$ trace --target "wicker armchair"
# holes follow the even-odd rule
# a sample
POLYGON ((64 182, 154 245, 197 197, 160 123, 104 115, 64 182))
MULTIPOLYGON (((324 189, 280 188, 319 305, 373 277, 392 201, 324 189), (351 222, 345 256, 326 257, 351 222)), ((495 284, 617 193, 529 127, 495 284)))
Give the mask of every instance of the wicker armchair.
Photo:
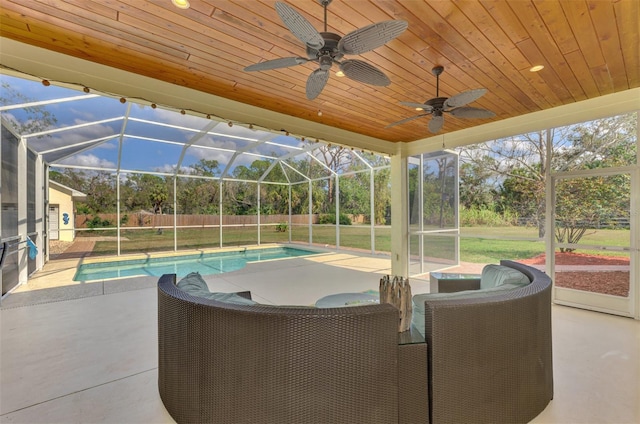
POLYGON ((527 423, 543 411, 553 396, 552 344, 551 331, 551 280, 546 274, 531 267, 513 261, 501 261, 501 264, 518 270, 529 277, 531 284, 487 297, 425 300, 425 335, 428 353, 430 420, 434 423, 527 423))

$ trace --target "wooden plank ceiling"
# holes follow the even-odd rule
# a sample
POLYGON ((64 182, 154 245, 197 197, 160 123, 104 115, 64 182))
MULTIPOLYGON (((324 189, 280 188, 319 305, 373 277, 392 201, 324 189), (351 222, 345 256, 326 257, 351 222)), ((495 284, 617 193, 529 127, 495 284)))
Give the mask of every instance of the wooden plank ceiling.
MULTIPOLYGON (((640 86, 639 33, 640 0, 511 0, 422 0, 334 0, 328 7, 328 31, 342 35, 372 23, 392 19, 405 19, 410 26, 402 35, 383 46, 354 58, 366 61, 386 72, 392 82, 388 87, 374 87, 332 75, 323 92, 313 102, 305 99, 306 78, 318 65, 308 63, 289 68, 260 72, 243 72, 244 67, 264 60, 305 55, 305 48, 283 24, 274 8, 275 0, 190 0, 191 8, 181 11, 168 0, 1 0, 0 5, 1 35, 18 41, 301 118, 390 141, 411 141, 429 136, 426 117, 387 129, 385 125, 418 114, 398 101, 422 102, 436 96, 436 80, 430 69, 439 64, 446 69, 440 80, 440 96, 448 97, 467 90, 483 87, 489 92, 470 106, 489 109, 498 115, 490 119, 459 119, 447 114, 441 134, 640 86), (528 70, 534 65, 546 66, 536 74, 528 70)), ((323 31, 323 7, 315 0, 283 0, 302 14, 318 30, 323 31)))

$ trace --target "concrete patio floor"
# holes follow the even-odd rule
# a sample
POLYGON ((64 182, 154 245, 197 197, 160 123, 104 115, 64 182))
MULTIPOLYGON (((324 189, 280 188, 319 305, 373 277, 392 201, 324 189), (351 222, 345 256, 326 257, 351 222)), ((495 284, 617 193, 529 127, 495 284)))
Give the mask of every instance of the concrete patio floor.
MULTIPOLYGON (((156 277, 131 278, 84 284, 71 281, 79 260, 51 261, 25 285, 3 299, 0 312, 0 423, 173 423, 159 397, 157 387, 157 310, 156 277)), ((533 423, 640 423, 640 321, 561 306, 552 306, 553 323, 555 398, 533 423)), ((325 253, 317 256, 251 264, 240 271, 205 277, 212 291, 251 291, 255 300, 262 303, 312 305, 319 298, 332 293, 377 290, 380 276, 389 272, 389 258, 345 253, 325 253)), ((428 281, 412 279, 413 294, 430 291, 428 281)))

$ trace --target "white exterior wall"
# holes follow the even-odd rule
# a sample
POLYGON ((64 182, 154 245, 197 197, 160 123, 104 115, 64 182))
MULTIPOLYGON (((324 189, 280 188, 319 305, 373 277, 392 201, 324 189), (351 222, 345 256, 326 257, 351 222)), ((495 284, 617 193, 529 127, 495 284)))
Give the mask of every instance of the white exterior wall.
POLYGON ((74 225, 75 220, 74 207, 73 201, 71 195, 59 191, 52 187, 49 188, 49 206, 58 205, 59 207, 59 220, 58 224, 59 238, 60 241, 73 241, 75 237, 75 229, 74 225), (65 224, 64 219, 64 213, 68 214, 68 223, 65 224))

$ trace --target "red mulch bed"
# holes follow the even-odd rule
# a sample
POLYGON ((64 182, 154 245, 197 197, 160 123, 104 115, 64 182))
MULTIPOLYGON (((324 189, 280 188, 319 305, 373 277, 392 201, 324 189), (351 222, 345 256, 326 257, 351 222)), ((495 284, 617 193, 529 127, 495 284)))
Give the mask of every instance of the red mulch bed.
MULTIPOLYGON (((629 296, 630 271, 556 271, 555 280, 555 286, 624 297, 629 296)), ((629 265, 631 260, 627 257, 622 257, 602 256, 571 252, 557 252, 555 258, 556 265, 629 265)), ((518 261, 527 264, 540 265, 545 263, 545 255, 541 254, 533 258, 522 260, 518 261)))

